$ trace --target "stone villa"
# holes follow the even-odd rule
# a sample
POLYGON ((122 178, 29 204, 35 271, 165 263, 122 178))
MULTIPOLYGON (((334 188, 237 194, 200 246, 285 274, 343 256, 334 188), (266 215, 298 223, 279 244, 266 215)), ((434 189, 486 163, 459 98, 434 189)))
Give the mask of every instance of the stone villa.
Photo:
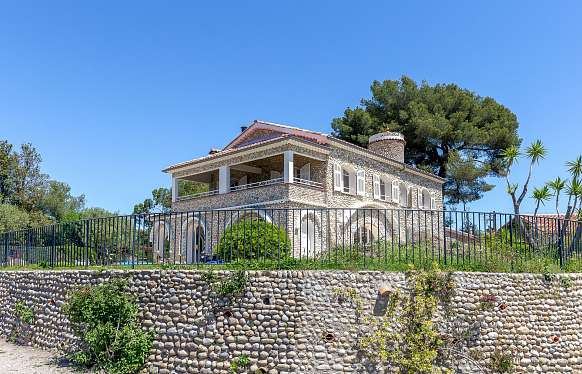
POLYGON ((180 227, 171 229, 172 222, 158 223, 157 234, 182 236, 179 255, 191 262, 212 251, 212 242, 217 240, 218 231, 249 215, 286 227, 293 242, 294 255, 316 254, 344 236, 352 241, 363 243, 398 235, 400 241, 416 233, 407 228, 414 216, 400 216, 399 210, 406 209, 431 212, 443 209, 442 192, 443 179, 439 177, 404 164, 405 140, 401 134, 392 132, 379 133, 370 137, 368 148, 360 147, 326 134, 263 121, 254 121, 250 126, 241 128, 241 132, 221 150, 211 150, 208 155, 167 167, 164 171, 172 176, 172 212, 199 212, 187 214, 185 219, 173 224, 180 227), (182 195, 179 186, 182 179, 206 185, 205 191, 194 195, 182 195), (322 208, 339 208, 332 212, 322 208))

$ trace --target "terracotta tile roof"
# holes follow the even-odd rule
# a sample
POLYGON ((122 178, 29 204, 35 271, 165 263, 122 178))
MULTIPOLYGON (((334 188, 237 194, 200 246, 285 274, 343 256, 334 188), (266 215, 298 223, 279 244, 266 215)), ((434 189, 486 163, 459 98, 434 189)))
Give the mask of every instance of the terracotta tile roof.
POLYGON ((320 144, 328 144, 328 135, 323 133, 285 125, 259 120, 255 120, 251 125, 228 144, 223 150, 226 150, 260 142, 266 139, 277 137, 277 132, 281 135, 287 135, 305 139, 320 144), (271 131, 273 134, 258 135, 255 140, 251 137, 261 131, 271 131))

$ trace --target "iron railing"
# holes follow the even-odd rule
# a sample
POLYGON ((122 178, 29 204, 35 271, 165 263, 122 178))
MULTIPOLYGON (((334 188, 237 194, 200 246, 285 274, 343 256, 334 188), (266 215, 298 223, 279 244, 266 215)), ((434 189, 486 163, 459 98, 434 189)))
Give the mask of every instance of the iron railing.
POLYGON ((46 267, 97 266, 160 266, 169 264, 194 266, 232 264, 244 266, 317 266, 333 268, 395 269, 410 264, 424 265, 435 262, 443 266, 461 269, 495 271, 528 269, 532 266, 555 266, 571 269, 582 268, 582 222, 546 216, 518 216, 503 213, 469 212, 399 209, 335 209, 329 208, 265 209, 252 209, 194 211, 105 217, 50 225, 0 234, 0 267, 23 267, 34 265, 46 267))

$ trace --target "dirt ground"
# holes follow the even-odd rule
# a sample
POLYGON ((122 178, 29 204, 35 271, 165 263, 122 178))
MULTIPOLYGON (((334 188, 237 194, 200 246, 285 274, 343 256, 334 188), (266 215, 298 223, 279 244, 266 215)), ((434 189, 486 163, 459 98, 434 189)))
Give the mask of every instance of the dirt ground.
POLYGON ((64 366, 60 363, 58 358, 54 352, 46 351, 26 346, 21 346, 10 343, 0 339, 0 373, 5 374, 52 374, 79 373, 72 368, 64 366))

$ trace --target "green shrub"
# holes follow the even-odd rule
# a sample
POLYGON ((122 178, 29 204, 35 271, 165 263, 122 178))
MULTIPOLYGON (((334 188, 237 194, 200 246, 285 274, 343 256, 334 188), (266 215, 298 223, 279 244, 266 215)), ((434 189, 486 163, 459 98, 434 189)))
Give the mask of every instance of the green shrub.
POLYGON ((112 374, 128 374, 137 372, 143 365, 152 345, 153 333, 143 331, 139 325, 137 316, 138 308, 136 301, 127 291, 127 283, 119 279, 115 279, 99 285, 83 287, 73 293, 64 310, 76 334, 82 341, 78 351, 73 355, 73 359, 77 364, 88 367, 95 366, 112 374))
POLYGON ((219 241, 217 252, 218 256, 222 259, 228 261, 239 259, 272 259, 285 258, 289 256, 290 248, 290 242, 285 230, 272 223, 258 220, 246 220, 241 222, 234 224, 225 230, 219 241))
POLYGON ((14 310, 15 308, 15 314, 20 320, 22 322, 26 324, 30 324, 33 322, 34 318, 34 313, 31 308, 27 306, 24 302, 20 301, 15 304, 14 310))
POLYGON ((493 353, 490 360, 490 367, 493 372, 500 373, 513 373, 514 367, 513 358, 511 354, 507 352, 505 353, 500 350, 496 349, 493 353))

